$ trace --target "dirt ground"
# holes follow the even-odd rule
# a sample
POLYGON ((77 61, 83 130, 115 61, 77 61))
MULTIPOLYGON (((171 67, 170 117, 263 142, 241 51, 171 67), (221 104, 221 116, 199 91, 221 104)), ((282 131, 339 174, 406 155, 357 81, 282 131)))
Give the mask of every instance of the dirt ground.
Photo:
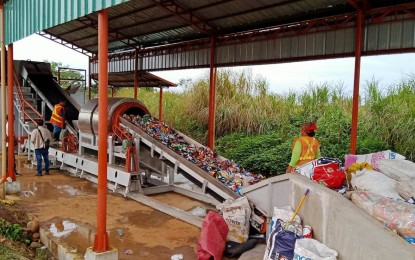
MULTIPOLYGON (((184 259, 196 259, 196 250, 200 229, 156 210, 108 191, 107 220, 107 228, 109 235, 110 245, 119 250, 119 259, 168 259, 175 254, 183 254, 184 259), (125 250, 131 250, 132 255, 124 254, 125 250)), ((84 252, 87 247, 92 246, 96 224, 97 203, 96 185, 86 180, 71 176, 67 173, 56 170, 52 171, 50 176, 35 177, 35 170, 23 167, 26 162, 25 158, 19 158, 17 170, 24 176, 18 177, 23 195, 16 203, 24 208, 30 218, 39 220, 43 227, 55 228, 62 224, 73 222, 78 226, 77 232, 73 232, 65 237, 65 241, 80 253, 84 252)), ((184 210, 190 210, 195 207, 203 204, 198 201, 176 194, 163 194, 152 197, 184 210)))

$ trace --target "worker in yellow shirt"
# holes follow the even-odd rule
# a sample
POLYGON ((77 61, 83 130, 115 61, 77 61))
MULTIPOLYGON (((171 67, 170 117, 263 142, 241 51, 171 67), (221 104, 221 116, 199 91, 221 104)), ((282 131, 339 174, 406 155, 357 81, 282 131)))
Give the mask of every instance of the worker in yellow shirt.
POLYGON ((290 173, 294 171, 295 168, 311 161, 320 157, 321 158, 319 141, 315 137, 314 139, 316 129, 317 131, 317 126, 315 122, 308 122, 302 124, 300 128, 301 136, 293 141, 292 148, 292 154, 290 163, 286 170, 286 173, 290 173))

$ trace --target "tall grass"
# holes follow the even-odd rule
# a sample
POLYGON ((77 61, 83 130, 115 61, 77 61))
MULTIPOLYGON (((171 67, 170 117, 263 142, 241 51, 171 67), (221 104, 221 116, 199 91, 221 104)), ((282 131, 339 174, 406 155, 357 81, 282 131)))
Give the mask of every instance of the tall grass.
MULTIPOLYGON (((216 113, 216 125, 217 149, 219 153, 241 162, 243 166, 253 170, 268 173, 282 172, 289 161, 292 140, 299 134, 299 125, 306 121, 316 121, 318 126, 317 137, 320 141, 322 154, 326 156, 342 158, 349 150, 351 128, 352 94, 341 82, 310 83, 301 91, 291 91, 282 95, 271 93, 266 79, 261 76, 253 75, 251 70, 243 70, 239 71, 224 69, 218 71, 217 80, 216 113)), ((409 75, 395 85, 384 87, 375 78, 362 84, 360 95, 358 130, 358 153, 368 153, 386 149, 391 149, 406 156, 410 160, 415 160, 415 97, 415 75, 409 75)), ((209 104, 209 76, 207 74, 193 81, 181 93, 165 91, 163 97, 163 120, 168 124, 202 142, 206 142, 209 104)), ((158 91, 148 90, 139 90, 139 99, 144 102, 154 116, 158 116, 158 91)), ((116 96, 133 96, 133 89, 121 89, 116 96)))

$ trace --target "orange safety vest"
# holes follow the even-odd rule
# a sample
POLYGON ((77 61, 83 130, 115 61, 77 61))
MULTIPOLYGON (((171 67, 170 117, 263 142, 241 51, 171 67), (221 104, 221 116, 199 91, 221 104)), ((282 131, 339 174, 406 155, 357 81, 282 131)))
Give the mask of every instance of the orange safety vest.
POLYGON ((300 157, 295 167, 297 167, 311 161, 315 159, 319 146, 319 141, 313 137, 305 136, 301 136, 293 141, 292 148, 293 151, 296 142, 300 140, 301 146, 301 152, 300 157))
POLYGON ((62 128, 64 127, 64 120, 62 116, 60 115, 64 108, 61 104, 56 104, 54 107, 50 121, 52 124, 58 126, 62 128))

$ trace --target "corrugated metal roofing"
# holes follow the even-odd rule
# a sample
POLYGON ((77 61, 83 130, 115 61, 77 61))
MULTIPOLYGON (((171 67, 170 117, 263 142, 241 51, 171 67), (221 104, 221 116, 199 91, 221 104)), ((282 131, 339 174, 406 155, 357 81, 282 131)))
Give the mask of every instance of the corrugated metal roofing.
MULTIPOLYGON (((92 13, 104 6, 112 6, 108 9, 109 17, 109 52, 138 47, 145 47, 170 44, 178 42, 206 38, 215 36, 273 27, 335 15, 342 15, 357 11, 345 0, 206 0, 202 1, 188 0, 174 0, 170 1, 154 0, 113 0, 99 1, 89 0, 85 1, 43 0, 39 1, 31 0, 10 0, 6 5, 7 28, 11 29, 10 21, 18 28, 11 35, 6 35, 7 41, 16 40, 20 37, 28 35, 38 30, 43 30, 47 33, 92 53, 97 53, 97 13, 92 13), (23 3, 27 3, 30 8, 23 8, 23 3)), ((406 0, 366 0, 373 7, 392 5, 407 2, 406 0)))
MULTIPOLYGON (((176 87, 176 84, 173 83, 159 77, 151 73, 145 72, 139 72, 139 78, 138 85, 140 88, 145 87, 176 87)), ((115 87, 134 87, 134 72, 123 72, 119 73, 108 73, 108 85, 115 87)), ((92 74, 91 77, 96 80, 98 80, 98 74, 92 74)))
POLYGON ((5 12, 5 44, 11 43, 35 33, 51 27, 71 21, 102 9, 107 8, 129 1, 130 0, 9 0, 4 4, 5 12))

